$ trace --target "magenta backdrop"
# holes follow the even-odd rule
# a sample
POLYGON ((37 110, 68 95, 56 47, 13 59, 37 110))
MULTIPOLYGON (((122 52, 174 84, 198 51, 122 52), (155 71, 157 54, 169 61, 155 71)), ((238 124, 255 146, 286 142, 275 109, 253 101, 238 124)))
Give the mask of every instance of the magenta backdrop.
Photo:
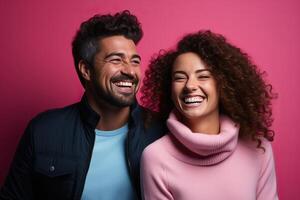
POLYGON ((300 145, 300 138, 295 126, 300 121, 298 116, 300 96, 297 87, 300 83, 298 62, 300 49, 300 1, 294 0, 253 0, 249 1, 233 0, 154 0, 150 1, 132 0, 79 0, 75 1, 61 0, 15 0, 7 1, 1 0, 0 5, 1 16, 0 49, 2 71, 0 88, 1 93, 0 106, 1 113, 0 142, 0 185, 2 184, 17 144, 20 137, 29 120, 38 113, 46 109, 63 106, 79 100, 83 91, 79 82, 73 66, 70 44, 75 32, 82 21, 97 13, 105 13, 128 9, 138 16, 142 23, 145 34, 143 39, 138 48, 143 58, 143 70, 147 67, 150 57, 161 49, 171 47, 183 34, 201 29, 209 29, 223 34, 232 42, 245 50, 262 69, 268 71, 268 79, 273 85, 280 97, 274 103, 274 109, 276 138, 273 145, 275 157, 280 199, 296 199, 299 193, 300 177, 300 159, 297 159, 300 145))

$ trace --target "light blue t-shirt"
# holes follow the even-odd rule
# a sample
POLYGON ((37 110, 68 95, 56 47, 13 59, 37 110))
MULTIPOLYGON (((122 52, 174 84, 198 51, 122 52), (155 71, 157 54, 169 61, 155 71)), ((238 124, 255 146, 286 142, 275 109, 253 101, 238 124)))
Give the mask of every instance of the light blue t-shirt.
POLYGON ((125 143, 126 137, 128 130, 128 123, 126 125, 116 130, 111 131, 107 131, 95 130, 96 135, 95 140, 93 151, 89 168, 86 179, 82 196, 82 200, 114 200, 118 199, 127 200, 132 200, 136 199, 132 184, 131 183, 130 178, 127 167, 127 163, 125 155, 125 143))

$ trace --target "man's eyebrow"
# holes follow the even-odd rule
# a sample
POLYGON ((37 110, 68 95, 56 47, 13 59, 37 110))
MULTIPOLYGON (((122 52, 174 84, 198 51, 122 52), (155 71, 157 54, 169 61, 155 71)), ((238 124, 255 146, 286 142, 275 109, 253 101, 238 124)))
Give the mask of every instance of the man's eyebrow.
POLYGON ((132 58, 139 58, 137 59, 141 60, 141 56, 137 54, 132 55, 132 58))
POLYGON ((112 56, 118 56, 123 58, 124 57, 125 57, 124 53, 115 52, 111 52, 113 53, 110 53, 103 58, 106 59, 112 56))
MULTIPOLYGON (((111 53, 107 55, 106 55, 104 59, 106 59, 112 56, 118 56, 122 58, 125 58, 126 57, 124 53, 114 52, 111 53)), ((133 58, 139 58, 137 59, 141 60, 141 56, 137 54, 135 54, 131 56, 131 60, 133 58)))

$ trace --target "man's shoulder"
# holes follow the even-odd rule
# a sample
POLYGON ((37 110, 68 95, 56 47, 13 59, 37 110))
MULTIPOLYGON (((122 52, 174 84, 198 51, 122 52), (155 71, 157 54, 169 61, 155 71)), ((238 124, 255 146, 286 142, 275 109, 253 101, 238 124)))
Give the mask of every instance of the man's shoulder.
POLYGON ((33 118, 29 124, 32 128, 37 129, 48 129, 55 128, 58 126, 62 125, 66 125, 69 123, 65 123, 71 121, 79 117, 79 114, 78 103, 76 103, 60 108, 58 108, 47 110, 38 114, 38 115, 33 118))
POLYGON ((145 133, 155 138, 154 140, 158 139, 159 138, 164 135, 167 130, 166 124, 165 120, 161 119, 158 112, 152 111, 144 107, 140 106, 139 107, 139 108, 141 115, 140 114, 142 121, 143 119, 143 124, 145 129, 145 133))
POLYGON ((157 126, 161 127, 165 126, 165 121, 161 119, 161 117, 159 113, 155 111, 153 111, 147 108, 142 106, 143 105, 138 105, 137 108, 140 115, 143 120, 144 123, 146 128, 149 127, 153 126, 157 126))

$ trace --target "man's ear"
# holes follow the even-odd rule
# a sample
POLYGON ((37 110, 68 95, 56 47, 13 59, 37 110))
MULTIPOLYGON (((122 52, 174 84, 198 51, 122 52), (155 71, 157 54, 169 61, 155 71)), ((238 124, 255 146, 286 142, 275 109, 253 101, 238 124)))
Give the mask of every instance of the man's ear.
POLYGON ((91 73, 88 65, 82 60, 81 59, 78 65, 78 68, 81 75, 85 80, 90 81, 91 79, 91 73))

